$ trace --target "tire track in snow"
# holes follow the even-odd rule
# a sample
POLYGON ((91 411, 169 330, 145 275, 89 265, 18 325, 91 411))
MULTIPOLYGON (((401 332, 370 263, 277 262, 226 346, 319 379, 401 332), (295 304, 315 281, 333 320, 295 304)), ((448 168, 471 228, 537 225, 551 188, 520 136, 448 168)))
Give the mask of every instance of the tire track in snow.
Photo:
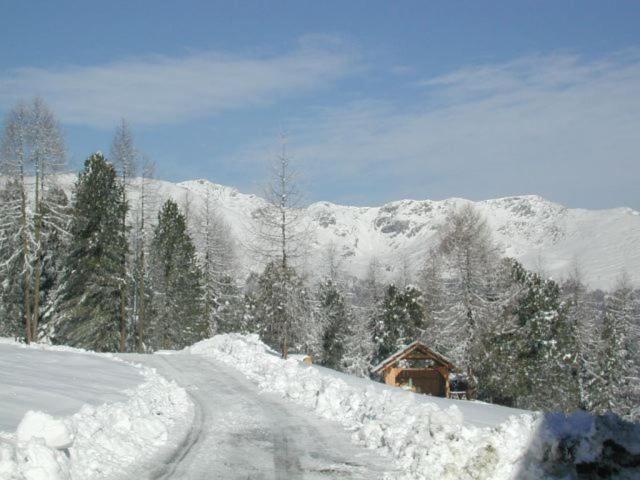
POLYGON ((126 355, 126 359, 156 368, 159 374, 175 381, 186 389, 195 407, 193 423, 174 453, 152 472, 153 480, 179 479, 198 480, 222 479, 263 480, 314 480, 343 478, 356 479, 382 479, 388 466, 376 453, 353 445, 348 434, 336 423, 320 419, 311 412, 273 394, 261 393, 256 385, 234 368, 201 356, 176 353, 172 355, 126 355))

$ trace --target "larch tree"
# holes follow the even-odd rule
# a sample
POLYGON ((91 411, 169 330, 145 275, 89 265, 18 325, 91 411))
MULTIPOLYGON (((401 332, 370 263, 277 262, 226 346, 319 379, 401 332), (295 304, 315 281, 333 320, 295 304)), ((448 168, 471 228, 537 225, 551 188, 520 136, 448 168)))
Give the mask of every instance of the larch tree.
POLYGON ((235 253, 230 228, 217 210, 215 196, 220 192, 210 185, 206 185, 204 202, 194 218, 197 244, 203 275, 204 299, 204 315, 208 322, 211 333, 225 333, 240 330, 241 305, 240 294, 235 276, 237 271, 235 253))
POLYGON ((25 323, 23 291, 24 287, 24 271, 22 241, 22 225, 19 220, 22 200, 22 192, 21 185, 18 180, 5 177, 0 194, 0 279, 0 335, 18 339, 25 338, 25 323))
MULTIPOLYGON (((122 119, 115 132, 112 142, 110 154, 111 160, 116 168, 120 176, 122 184, 122 202, 127 205, 127 188, 132 182, 136 174, 138 159, 138 154, 135 148, 133 134, 126 120, 122 119)), ((126 277, 119 287, 120 336, 119 348, 122 353, 126 350, 127 328, 127 299, 128 295, 127 288, 128 283, 126 277)), ((127 214, 125 209, 122 215, 121 221, 122 225, 122 229, 127 229, 127 214)), ((127 273, 127 259, 125 255, 121 260, 127 273)))
POLYGON ((292 345, 292 337, 296 336, 296 331, 301 330, 299 323, 303 321, 311 321, 307 312, 300 312, 300 299, 307 295, 299 290, 304 288, 301 278, 294 270, 296 262, 303 257, 308 232, 302 224, 300 208, 300 193, 297 187, 296 174, 292 167, 291 160, 286 151, 286 143, 283 137, 281 151, 271 169, 271 178, 265 193, 266 205, 255 213, 258 221, 257 244, 254 250, 270 265, 270 269, 278 268, 279 272, 266 271, 269 279, 280 283, 272 288, 277 293, 276 297, 281 302, 269 317, 269 321, 274 323, 268 330, 278 336, 278 346, 283 358, 287 358, 289 350, 292 345))
POLYGON ((490 290, 489 280, 497 263, 496 249, 492 239, 490 230, 485 220, 477 210, 468 203, 448 215, 440 233, 440 241, 439 248, 445 259, 447 286, 450 292, 446 314, 447 320, 452 327, 451 338, 454 349, 449 353, 466 372, 471 383, 475 382, 474 370, 475 358, 479 340, 479 328, 486 316, 486 308, 490 306, 487 301, 490 290))
POLYGON ((619 279, 613 292, 606 297, 604 314, 600 334, 600 347, 598 355, 597 379, 594 385, 594 408, 597 413, 612 411, 628 419, 637 420, 640 413, 638 406, 640 399, 640 379, 638 375, 638 370, 640 366, 638 350, 638 330, 640 323, 637 300, 627 274, 623 274, 619 279))
POLYGON ((30 103, 20 102, 7 114, 0 149, 0 174, 13 179, 19 191, 19 201, 12 197, 14 207, 8 209, 6 221, 18 224, 18 229, 21 240, 22 269, 21 274, 22 280, 21 297, 25 329, 25 338, 27 342, 37 339, 38 329, 42 307, 42 295, 41 290, 43 247, 43 225, 47 199, 46 191, 49 187, 49 175, 63 169, 66 160, 64 140, 59 124, 54 115, 42 99, 36 97, 30 103), (31 174, 33 183, 30 187, 27 178, 31 174), (32 196, 27 193, 28 188, 33 190, 32 196))
POLYGON ((143 162, 141 173, 136 180, 133 190, 137 194, 134 204, 132 236, 131 244, 133 260, 133 284, 131 301, 135 328, 135 348, 141 354, 145 349, 145 331, 147 307, 150 301, 151 293, 149 286, 149 277, 150 273, 149 258, 150 239, 152 235, 153 217, 157 210, 158 197, 156 185, 153 181, 155 170, 155 164, 147 158, 143 162))

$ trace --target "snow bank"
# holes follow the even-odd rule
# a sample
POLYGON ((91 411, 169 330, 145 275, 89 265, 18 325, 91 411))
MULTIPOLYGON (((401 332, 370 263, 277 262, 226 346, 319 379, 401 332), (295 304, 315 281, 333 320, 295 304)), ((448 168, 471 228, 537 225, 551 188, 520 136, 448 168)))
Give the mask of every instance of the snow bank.
POLYGON ((355 441, 396 459, 401 478, 428 479, 508 479, 573 478, 578 471, 596 471, 606 464, 610 471, 620 473, 622 478, 637 478, 640 461, 640 428, 626 423, 613 416, 597 418, 591 415, 578 413, 570 416, 533 414, 513 416, 498 426, 481 428, 466 421, 460 408, 451 400, 449 408, 442 408, 442 403, 425 401, 425 397, 397 389, 382 388, 375 383, 350 382, 305 365, 294 359, 282 360, 276 356, 254 335, 218 335, 187 348, 190 353, 205 355, 238 368, 264 390, 277 393, 314 411, 322 417, 338 421, 351 432, 355 441))
MULTIPOLYGON (((4 480, 65 480, 69 479, 88 480, 98 478, 143 478, 155 459, 162 455, 168 455, 173 442, 184 433, 193 413, 193 406, 185 390, 159 376, 153 369, 136 366, 143 378, 142 382, 136 387, 124 392, 127 400, 120 402, 110 402, 95 406, 86 404, 74 415, 66 417, 55 417, 43 412, 30 411, 25 414, 15 433, 0 432, 0 478, 4 480)), ((83 351, 65 348, 76 353, 83 351)))

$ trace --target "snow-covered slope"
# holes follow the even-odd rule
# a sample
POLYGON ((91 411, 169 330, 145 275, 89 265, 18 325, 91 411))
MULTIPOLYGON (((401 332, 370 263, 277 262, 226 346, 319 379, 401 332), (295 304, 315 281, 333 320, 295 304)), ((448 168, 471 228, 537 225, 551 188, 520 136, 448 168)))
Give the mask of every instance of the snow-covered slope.
MULTIPOLYGON (((306 265, 309 271, 322 272, 323 253, 329 244, 334 244, 343 261, 342 269, 355 276, 363 276, 372 257, 377 258, 390 280, 400 275, 405 265, 415 273, 429 249, 437 244, 437 233, 447 214, 465 203, 472 203, 486 218, 502 251, 521 261, 529 268, 542 271, 556 279, 564 278, 577 262, 586 280, 592 288, 611 288, 622 271, 626 270, 635 285, 640 284, 640 213, 629 208, 598 210, 570 209, 531 194, 476 202, 455 198, 440 201, 422 200, 401 200, 378 207, 351 207, 322 202, 312 204, 303 210, 303 223, 310 233, 309 258, 306 265)), ((230 225, 240 251, 238 257, 244 270, 255 269, 260 262, 247 253, 254 244, 251 238, 255 228, 255 211, 265 205, 259 196, 240 193, 236 189, 201 180, 175 183, 160 181, 154 182, 154 189, 161 199, 171 197, 184 206, 188 204, 191 215, 196 216, 207 196, 230 225)), ((64 176, 61 180, 69 188, 76 176, 64 176)))
POLYGON ((7 339, 0 339, 0 480, 77 480, 135 478, 140 479, 151 478, 156 464, 171 457, 183 440, 193 417, 193 407, 185 390, 166 380, 149 368, 131 365, 105 354, 96 354, 66 347, 54 347, 34 344, 27 346, 15 343, 7 339))

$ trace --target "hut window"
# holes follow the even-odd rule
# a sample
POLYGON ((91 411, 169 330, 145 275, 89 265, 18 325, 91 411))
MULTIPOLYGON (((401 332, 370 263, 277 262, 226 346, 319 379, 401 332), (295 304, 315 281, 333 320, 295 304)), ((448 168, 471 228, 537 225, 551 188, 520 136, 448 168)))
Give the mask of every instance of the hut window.
POLYGON ((433 359, 404 359, 398 362, 398 366, 402 368, 432 368, 436 365, 433 359))

